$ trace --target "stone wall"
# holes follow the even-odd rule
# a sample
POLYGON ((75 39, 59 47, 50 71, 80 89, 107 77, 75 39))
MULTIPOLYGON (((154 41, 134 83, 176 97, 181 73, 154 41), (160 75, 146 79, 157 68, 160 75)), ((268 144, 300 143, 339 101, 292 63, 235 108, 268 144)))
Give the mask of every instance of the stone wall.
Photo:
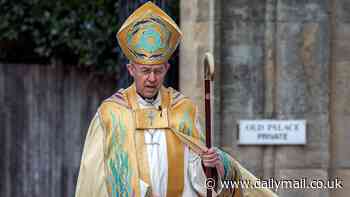
POLYGON ((331 29, 332 34, 331 41, 331 45, 332 49, 331 54, 331 67, 330 71, 331 85, 331 110, 330 123, 331 127, 330 140, 331 145, 330 149, 331 167, 330 174, 332 178, 339 177, 344 180, 344 191, 339 191, 339 190, 331 192, 331 196, 343 197, 348 196, 350 189, 350 152, 348 146, 350 139, 350 61, 350 15, 349 11, 350 7, 350 2, 346 0, 337 0, 332 2, 331 7, 332 18, 331 29))
POLYGON ((180 59, 180 88, 185 94, 190 95, 202 106, 203 91, 201 59, 206 51, 214 52, 217 71, 214 86, 214 116, 215 144, 228 151, 256 176, 263 178, 273 177, 280 179, 302 178, 326 180, 339 177, 343 180, 345 188, 336 190, 285 189, 276 191, 281 196, 345 196, 349 192, 350 172, 350 155, 346 144, 350 137, 348 131, 350 127, 349 104, 350 92, 348 87, 350 82, 349 54, 350 50, 349 1, 343 0, 330 1, 322 0, 299 1, 295 0, 243 0, 227 1, 194 0, 181 2, 181 27, 184 33, 184 41, 181 46, 180 59), (237 121, 241 119, 305 119, 307 123, 307 144, 303 146, 238 146, 237 141, 237 121))

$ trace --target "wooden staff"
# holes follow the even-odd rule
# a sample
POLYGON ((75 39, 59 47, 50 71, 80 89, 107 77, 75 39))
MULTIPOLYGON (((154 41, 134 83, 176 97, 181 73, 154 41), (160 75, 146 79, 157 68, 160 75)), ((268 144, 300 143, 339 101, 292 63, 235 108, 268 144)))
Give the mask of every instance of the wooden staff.
MULTIPOLYGON (((211 148, 212 144, 211 135, 211 120, 212 122, 211 115, 211 84, 214 78, 214 59, 212 54, 208 52, 207 52, 204 57, 203 62, 204 67, 205 95, 205 112, 206 140, 206 144, 207 148, 211 148)), ((205 173, 207 177, 215 180, 214 175, 214 169, 212 168, 205 168, 205 173)), ((208 188, 207 189, 207 197, 211 197, 212 195, 212 190, 208 188)))

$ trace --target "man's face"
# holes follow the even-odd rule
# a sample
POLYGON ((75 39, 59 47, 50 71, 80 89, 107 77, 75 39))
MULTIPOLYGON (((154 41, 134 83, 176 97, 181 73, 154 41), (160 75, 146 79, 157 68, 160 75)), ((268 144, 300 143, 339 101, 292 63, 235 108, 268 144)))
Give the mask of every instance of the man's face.
POLYGON ((151 98, 155 96, 163 83, 166 73, 170 65, 168 63, 155 65, 145 65, 133 63, 131 63, 127 65, 128 70, 131 76, 133 76, 136 87, 137 93, 146 98, 151 98))

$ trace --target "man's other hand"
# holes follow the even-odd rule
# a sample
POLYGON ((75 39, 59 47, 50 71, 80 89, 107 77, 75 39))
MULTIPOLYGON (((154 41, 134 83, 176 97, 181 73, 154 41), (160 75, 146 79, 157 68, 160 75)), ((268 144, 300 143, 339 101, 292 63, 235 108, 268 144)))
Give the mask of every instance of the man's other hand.
POLYGON ((222 162, 220 159, 219 154, 216 150, 216 149, 212 147, 213 148, 208 149, 205 151, 200 155, 204 166, 207 167, 215 167, 222 178, 224 175, 224 167, 222 162))

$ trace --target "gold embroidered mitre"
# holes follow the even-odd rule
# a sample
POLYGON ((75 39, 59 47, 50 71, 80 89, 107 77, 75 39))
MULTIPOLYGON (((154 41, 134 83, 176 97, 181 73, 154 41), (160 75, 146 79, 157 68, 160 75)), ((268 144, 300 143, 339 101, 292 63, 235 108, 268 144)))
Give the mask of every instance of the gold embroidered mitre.
POLYGON ((161 64, 167 62, 177 47, 182 37, 182 33, 176 23, 164 12, 161 9, 151 2, 147 2, 131 14, 121 27, 117 34, 119 44, 127 58, 133 62, 140 64, 161 64))

